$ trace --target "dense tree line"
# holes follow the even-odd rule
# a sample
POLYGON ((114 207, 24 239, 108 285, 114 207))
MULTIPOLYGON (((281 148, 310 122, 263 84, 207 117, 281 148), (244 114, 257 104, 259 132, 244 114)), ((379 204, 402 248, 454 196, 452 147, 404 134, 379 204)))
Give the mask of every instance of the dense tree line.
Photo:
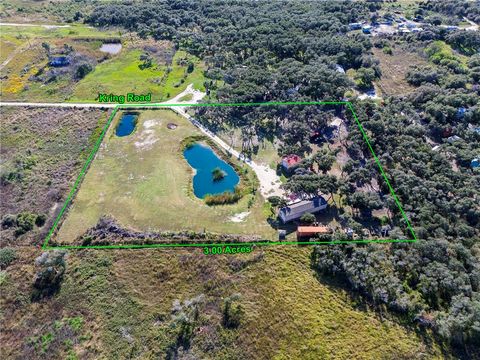
MULTIPOLYGON (((351 285, 377 303, 406 314, 456 345, 475 344, 480 337, 479 261, 480 245, 480 173, 469 165, 479 153, 480 135, 471 129, 480 127, 479 87, 480 61, 478 56, 479 40, 477 33, 433 28, 420 33, 407 35, 404 40, 426 47, 425 57, 429 64, 414 68, 407 74, 407 81, 418 88, 409 95, 387 98, 380 104, 372 102, 355 102, 354 107, 420 241, 415 244, 319 247, 314 251, 313 266, 324 273, 344 276, 351 285), (467 63, 448 48, 447 44, 470 58, 467 63)), ((348 33, 347 23, 369 19, 369 13, 380 9, 380 2, 224 1, 203 2, 177 1, 159 1, 154 3, 110 4, 97 6, 87 21, 98 26, 121 26, 145 36, 168 40, 202 58, 207 65, 207 90, 219 102, 309 101, 341 100, 354 85, 338 67, 356 70, 357 87, 368 87, 375 78, 381 76, 377 62, 369 53, 372 43, 364 35, 348 33)), ((263 138, 281 140, 280 154, 311 155, 284 187, 288 190, 305 195, 336 194, 355 211, 351 214, 340 214, 350 227, 361 229, 360 219, 370 217, 373 209, 387 208, 393 228, 389 237, 399 239, 413 238, 373 159, 363 137, 349 112, 337 106, 298 106, 200 108, 198 115, 213 131, 240 128, 242 132, 242 150, 247 154, 256 150, 263 138), (324 128, 333 115, 344 115, 349 128, 348 153, 352 159, 342 168, 342 179, 326 174, 332 165, 332 154, 328 152, 313 154, 310 137, 314 129, 324 128), (373 187, 372 178, 376 179, 379 189, 373 187), (312 173, 312 166, 320 171, 312 173)), ((426 2, 419 7, 418 15, 437 12, 460 19, 464 16, 478 22, 479 3, 450 0, 426 2)))
POLYGON ((459 20, 465 17, 477 23, 480 23, 480 8, 477 1, 453 0, 444 0, 440 1, 432 0, 428 0, 421 3, 419 10, 416 12, 419 14, 423 14, 428 11, 439 13, 448 17, 451 19, 456 17, 459 20))

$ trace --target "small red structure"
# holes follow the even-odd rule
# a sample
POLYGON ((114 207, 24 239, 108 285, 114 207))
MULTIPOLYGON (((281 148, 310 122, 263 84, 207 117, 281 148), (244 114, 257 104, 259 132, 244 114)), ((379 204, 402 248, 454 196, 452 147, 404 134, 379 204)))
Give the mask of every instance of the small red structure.
POLYGON ((299 226, 297 229, 297 238, 308 238, 313 237, 318 234, 319 234, 323 235, 332 233, 332 229, 326 226, 299 226))
POLYGON ((291 155, 286 156, 282 159, 282 163, 281 164, 284 169, 288 171, 297 166, 302 160, 303 159, 299 156, 295 154, 291 154, 291 155))

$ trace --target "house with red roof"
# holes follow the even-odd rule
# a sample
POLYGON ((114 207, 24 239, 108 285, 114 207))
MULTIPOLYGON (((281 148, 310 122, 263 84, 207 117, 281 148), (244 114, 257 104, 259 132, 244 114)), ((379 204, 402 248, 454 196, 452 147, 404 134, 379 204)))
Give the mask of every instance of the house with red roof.
POLYGON ((285 171, 290 172, 295 168, 296 168, 301 161, 303 161, 301 157, 295 154, 291 154, 282 158, 282 162, 281 163, 282 167, 285 171))

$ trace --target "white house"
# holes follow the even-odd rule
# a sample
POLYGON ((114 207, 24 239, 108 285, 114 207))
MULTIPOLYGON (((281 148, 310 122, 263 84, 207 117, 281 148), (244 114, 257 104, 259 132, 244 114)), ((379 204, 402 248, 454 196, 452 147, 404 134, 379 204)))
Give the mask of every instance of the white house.
POLYGON ((290 204, 280 209, 278 216, 283 223, 286 223, 293 220, 300 218, 303 214, 308 213, 314 213, 323 210, 327 207, 327 202, 323 197, 319 196, 314 198, 306 200, 302 200, 296 203, 290 204))

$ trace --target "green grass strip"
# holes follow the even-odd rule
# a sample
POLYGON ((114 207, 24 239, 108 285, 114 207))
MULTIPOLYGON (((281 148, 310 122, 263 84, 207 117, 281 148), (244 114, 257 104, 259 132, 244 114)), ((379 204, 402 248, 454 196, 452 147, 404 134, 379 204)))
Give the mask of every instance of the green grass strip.
POLYGON ((230 246, 241 245, 245 246, 254 245, 258 246, 293 245, 317 245, 326 244, 330 245, 360 243, 358 244, 373 243, 394 243, 403 242, 407 243, 417 241, 415 233, 404 211, 398 198, 385 173, 355 112, 351 103, 347 101, 315 101, 313 102, 274 102, 252 103, 200 103, 186 104, 180 103, 170 104, 166 103, 148 104, 120 104, 115 107, 110 116, 72 188, 61 210, 55 220, 42 245, 42 250, 66 249, 124 249, 157 248, 192 247, 219 246, 230 246), (47 246, 68 206, 71 202, 76 191, 87 171, 97 152, 114 117, 119 109, 138 108, 179 107, 219 107, 232 106, 236 107, 245 106, 283 106, 285 105, 345 105, 349 108, 378 167, 400 211, 414 240, 402 239, 356 240, 340 241, 323 241, 301 242, 294 241, 274 242, 227 243, 207 244, 198 243, 188 244, 142 244, 99 245, 77 246, 75 245, 47 246))

